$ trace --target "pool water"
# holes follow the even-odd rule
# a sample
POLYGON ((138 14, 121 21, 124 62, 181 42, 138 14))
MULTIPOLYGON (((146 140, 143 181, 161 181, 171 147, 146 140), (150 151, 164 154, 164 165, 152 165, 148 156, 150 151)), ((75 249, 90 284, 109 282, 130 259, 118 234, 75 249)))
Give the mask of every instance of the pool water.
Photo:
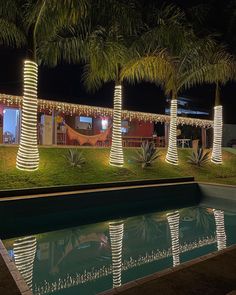
POLYGON ((45 294, 66 295, 81 294, 85 295, 94 294, 119 286, 127 282, 176 265, 180 263, 214 251, 222 249, 236 242, 236 213, 209 208, 197 207, 191 207, 177 210, 153 213, 126 218, 121 220, 109 221, 94 224, 86 225, 22 237, 18 237, 3 241, 9 253, 28 284, 35 294, 45 294))

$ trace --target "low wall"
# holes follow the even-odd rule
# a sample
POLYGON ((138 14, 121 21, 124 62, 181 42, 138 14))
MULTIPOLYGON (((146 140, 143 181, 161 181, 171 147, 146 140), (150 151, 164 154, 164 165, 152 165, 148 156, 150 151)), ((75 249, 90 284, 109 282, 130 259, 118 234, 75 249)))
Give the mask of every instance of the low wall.
POLYGON ((0 198, 0 215, 5 224, 0 224, 0 230, 2 239, 41 232, 59 229, 67 227, 75 226, 79 224, 94 223, 99 221, 127 217, 125 216, 136 215, 148 212, 167 210, 194 205, 199 203, 200 197, 198 185, 194 182, 189 182, 177 184, 157 184, 141 185, 111 188, 91 189, 71 192, 31 195, 23 197, 5 198, 0 198))
POLYGON ((213 184, 199 183, 199 188, 201 196, 201 206, 215 208, 230 211, 235 211, 236 209, 236 185, 231 185, 213 184))

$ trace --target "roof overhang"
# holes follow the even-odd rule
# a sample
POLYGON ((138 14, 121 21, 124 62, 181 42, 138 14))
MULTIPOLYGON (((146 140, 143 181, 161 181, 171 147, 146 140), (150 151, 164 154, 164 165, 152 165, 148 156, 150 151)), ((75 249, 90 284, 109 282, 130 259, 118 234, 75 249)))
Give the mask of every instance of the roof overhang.
MULTIPOLYGON (((47 110, 51 112, 54 111, 60 112, 71 115, 75 114, 79 115, 94 116, 92 117, 108 116, 113 117, 113 108, 108 108, 93 106, 69 103, 43 99, 38 99, 38 111, 41 112, 47 110)), ((146 121, 158 123, 170 123, 170 116, 166 115, 151 113, 147 113, 134 111, 122 110, 122 118, 124 119, 133 120, 146 121)), ((199 127, 204 127, 208 128, 213 127, 213 121, 211 120, 200 119, 188 117, 181 117, 183 116, 177 118, 177 123, 180 125, 189 125, 199 127)), ((22 107, 23 97, 21 96, 17 96, 5 94, 0 94, 0 102, 8 106, 15 106, 22 107)))

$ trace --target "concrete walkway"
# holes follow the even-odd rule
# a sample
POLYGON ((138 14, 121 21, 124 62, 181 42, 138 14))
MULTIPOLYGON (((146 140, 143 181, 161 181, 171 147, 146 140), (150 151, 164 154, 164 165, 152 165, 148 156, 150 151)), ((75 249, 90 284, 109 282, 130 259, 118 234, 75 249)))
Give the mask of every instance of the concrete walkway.
POLYGON ((182 264, 174 268, 168 269, 129 283, 101 294, 112 295, 116 294, 125 295, 194 295, 215 295, 236 294, 236 245, 235 245, 219 252, 215 252, 182 264))

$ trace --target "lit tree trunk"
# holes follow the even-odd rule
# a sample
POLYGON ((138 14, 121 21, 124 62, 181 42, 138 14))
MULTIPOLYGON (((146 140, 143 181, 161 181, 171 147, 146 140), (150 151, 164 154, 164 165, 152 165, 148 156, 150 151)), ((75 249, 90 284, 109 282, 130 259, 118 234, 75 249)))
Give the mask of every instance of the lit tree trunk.
POLYGON ((38 66, 36 62, 37 40, 36 36, 39 23, 42 18, 43 14, 45 8, 46 0, 41 0, 41 6, 36 18, 35 22, 32 26, 29 31, 33 33, 29 37, 29 45, 30 59, 24 62, 24 90, 22 110, 20 143, 17 155, 16 167, 21 170, 32 171, 38 169, 39 163, 39 157, 37 137, 37 99, 38 77, 38 66))
POLYGON ((180 256, 179 258, 180 253, 179 234, 179 220, 180 218, 179 213, 177 210, 176 212, 170 213, 167 214, 167 218, 170 230, 171 236, 172 250, 173 262, 173 266, 176 266, 180 264, 180 256))
POLYGON ((216 228, 217 246, 218 250, 221 250, 226 248, 226 235, 225 231, 224 216, 224 211, 215 209, 213 211, 214 213, 216 228))
POLYGON ((170 125, 169 136, 167 153, 165 161, 169 163, 174 165, 178 165, 178 161, 177 142, 177 101, 176 96, 171 100, 170 115, 170 125))
POLYGON ((113 222, 109 223, 109 231, 111 243, 112 258, 113 278, 113 288, 121 286, 121 278, 122 258, 122 249, 123 241, 124 225, 123 221, 118 221, 120 222, 113 222))
POLYGON ((32 236, 16 239, 13 245, 15 264, 25 281, 30 289, 32 289, 33 271, 35 256, 36 252, 37 244, 36 238, 32 236))
POLYGON ((38 169, 39 161, 39 155, 37 141, 37 87, 38 71, 38 67, 35 62, 27 59, 24 63, 24 90, 22 110, 20 143, 17 155, 16 167, 21 170, 32 171, 38 169))
POLYGON ((114 98, 113 121, 112 136, 112 144, 110 154, 110 165, 121 167, 123 166, 124 162, 123 151, 122 142, 121 121, 122 100, 122 86, 121 84, 117 84, 115 85, 114 98))
POLYGON ((216 92, 214 112, 214 117, 213 136, 213 146, 211 158, 211 161, 216 164, 222 164, 222 138, 223 118, 223 107, 220 103, 220 91, 218 83, 216 85, 216 92))

